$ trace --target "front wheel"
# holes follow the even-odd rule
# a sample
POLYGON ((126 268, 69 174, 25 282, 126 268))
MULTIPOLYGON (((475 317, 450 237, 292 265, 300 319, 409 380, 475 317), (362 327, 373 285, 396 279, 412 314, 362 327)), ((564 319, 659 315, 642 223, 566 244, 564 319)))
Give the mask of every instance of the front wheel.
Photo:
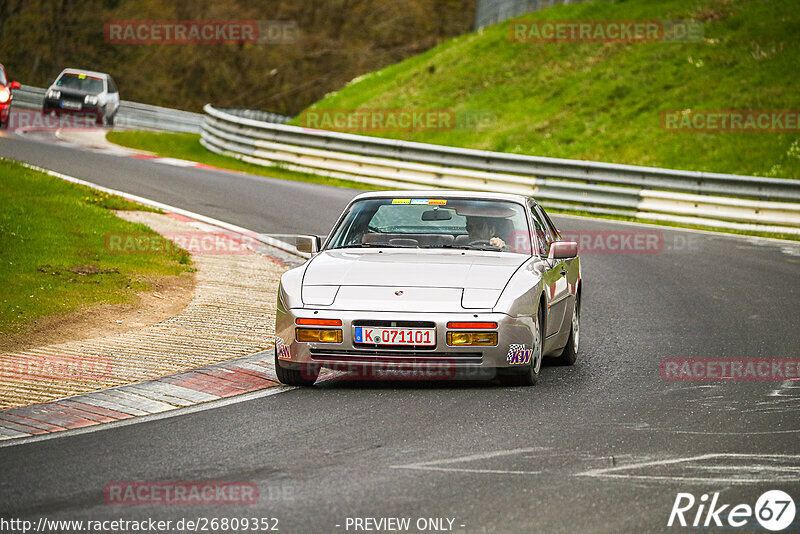
POLYGON ((501 375, 500 380, 504 385, 515 386, 532 386, 536 384, 539 377, 542 361, 542 350, 544 337, 543 334, 543 312, 541 306, 537 311, 536 327, 533 334, 533 351, 530 364, 524 373, 501 375))
POLYGON ((274 351, 275 357, 275 366, 277 378, 281 383, 292 386, 312 386, 318 377, 319 370, 309 366, 304 366, 299 370, 283 368, 277 356, 277 347, 274 351))
POLYGON ((577 362, 580 337, 580 293, 577 293, 572 316, 570 333, 567 344, 559 357, 555 359, 555 364, 569 366, 573 365, 577 362))

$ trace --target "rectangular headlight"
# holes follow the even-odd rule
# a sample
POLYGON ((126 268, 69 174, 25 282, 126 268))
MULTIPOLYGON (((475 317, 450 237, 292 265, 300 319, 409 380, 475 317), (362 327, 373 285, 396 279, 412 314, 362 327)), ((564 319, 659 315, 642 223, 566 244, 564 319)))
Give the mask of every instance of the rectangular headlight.
POLYGON ((447 334, 447 344, 451 346, 496 346, 498 341, 498 336, 497 332, 473 332, 449 331, 447 334))
POLYGON ((341 329, 320 329, 298 328, 296 330, 296 340, 299 342, 334 343, 341 343, 343 338, 341 329))

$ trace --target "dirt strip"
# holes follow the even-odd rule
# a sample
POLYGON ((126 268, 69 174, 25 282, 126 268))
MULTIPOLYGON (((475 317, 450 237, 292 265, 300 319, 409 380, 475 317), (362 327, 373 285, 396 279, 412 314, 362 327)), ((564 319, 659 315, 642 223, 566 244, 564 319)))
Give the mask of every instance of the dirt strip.
MULTIPOLYGON (((287 268, 268 256, 247 249, 248 242, 209 226, 175 215, 140 212, 119 212, 120 216, 131 221, 143 223, 162 235, 192 239, 211 245, 190 251, 197 270, 195 287, 191 303, 178 314, 148 326, 132 329, 123 333, 46 345, 22 351, 0 354, 0 409, 30 405, 169 375, 197 367, 257 353, 271 346, 274 340, 274 317, 279 277, 287 268)), ((4 422, 14 425, 13 418, 4 422)))

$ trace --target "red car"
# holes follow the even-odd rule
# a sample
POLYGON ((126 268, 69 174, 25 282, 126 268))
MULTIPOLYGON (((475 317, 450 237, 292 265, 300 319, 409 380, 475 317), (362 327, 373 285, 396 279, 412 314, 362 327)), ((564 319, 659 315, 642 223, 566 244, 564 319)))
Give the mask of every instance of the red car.
POLYGON ((20 85, 18 82, 14 81, 9 82, 2 64, 0 64, 0 127, 4 127, 8 120, 12 99, 13 99, 11 90, 20 89, 20 85))

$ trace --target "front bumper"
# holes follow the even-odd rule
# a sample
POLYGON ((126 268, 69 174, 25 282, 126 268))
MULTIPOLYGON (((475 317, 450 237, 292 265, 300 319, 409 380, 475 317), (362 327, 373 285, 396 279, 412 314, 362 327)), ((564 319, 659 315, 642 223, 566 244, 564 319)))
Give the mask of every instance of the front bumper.
POLYGON ((535 326, 533 317, 513 317, 500 313, 430 313, 408 312, 362 312, 307 308, 299 309, 283 309, 279 303, 276 318, 276 352, 281 366, 290 369, 301 369, 306 365, 337 370, 363 369, 409 369, 444 368, 459 376, 470 376, 470 372, 481 369, 494 371, 500 369, 524 371, 521 365, 509 363, 509 351, 520 347, 531 348, 535 326), (360 325, 385 321, 396 322, 429 323, 435 330, 436 345, 432 348, 390 347, 354 343, 354 325, 356 321, 360 325), (497 322, 498 342, 497 346, 449 346, 446 341, 447 323, 452 321, 497 322), (297 327, 295 323, 297 318, 320 319, 338 319, 342 321, 342 328, 342 343, 308 343, 296 341, 295 331, 297 327))
POLYGON ((71 108, 62 106, 62 101, 45 98, 43 105, 43 111, 46 113, 54 112, 58 115, 65 114, 71 114, 89 116, 99 118, 104 115, 103 109, 99 104, 95 105, 91 105, 83 103, 80 104, 81 108, 71 108))

